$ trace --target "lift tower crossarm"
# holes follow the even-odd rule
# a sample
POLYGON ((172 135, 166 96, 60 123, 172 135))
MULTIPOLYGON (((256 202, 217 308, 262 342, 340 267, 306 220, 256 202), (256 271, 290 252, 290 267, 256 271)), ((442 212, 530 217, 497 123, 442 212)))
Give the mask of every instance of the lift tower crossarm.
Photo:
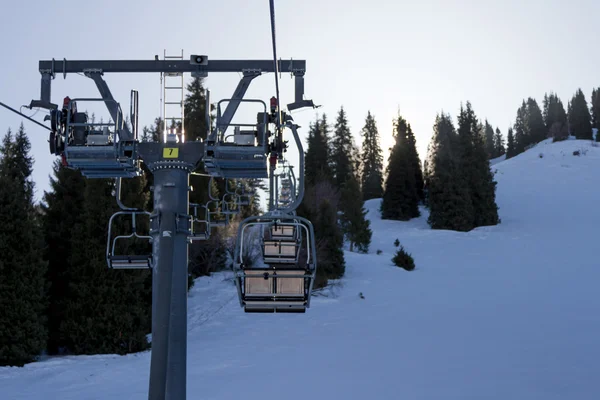
MULTIPOLYGON (((306 60, 280 60, 275 63, 271 60, 207 60, 206 65, 193 64, 190 60, 68 60, 57 61, 53 59, 39 61, 39 70, 42 76, 41 83, 40 100, 32 100, 30 106, 51 109, 58 108, 55 104, 51 103, 51 83, 57 73, 62 73, 64 78, 68 73, 88 73, 92 71, 99 74, 110 73, 191 73, 198 76, 205 76, 209 73, 222 72, 237 72, 245 75, 278 72, 289 72, 294 76, 295 84, 295 102, 288 105, 289 110, 305 107, 314 107, 312 100, 303 100, 304 92, 304 77, 306 66, 306 60)), ((251 79, 245 79, 241 85, 248 85, 251 79)), ((237 109, 238 104, 234 102, 231 110, 237 109)))
MULTIPOLYGON (((247 70, 255 70, 268 73, 275 72, 273 60, 208 60, 208 65, 199 65, 193 64, 188 60, 77 60, 49 61, 41 60, 39 64, 39 70, 41 74, 70 73, 83 73, 89 70, 99 70, 105 73, 160 73, 177 72, 181 73, 204 72, 243 72, 247 70)), ((306 68, 306 60, 278 60, 278 66, 280 72, 304 73, 306 68)))

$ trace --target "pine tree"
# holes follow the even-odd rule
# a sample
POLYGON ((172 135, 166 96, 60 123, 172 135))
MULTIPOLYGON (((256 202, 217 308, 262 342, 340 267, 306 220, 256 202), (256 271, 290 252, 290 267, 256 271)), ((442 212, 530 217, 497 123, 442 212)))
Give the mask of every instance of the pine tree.
POLYGON ((524 100, 521 106, 517 111, 517 115, 514 126, 515 155, 523 153, 531 142, 530 136, 527 127, 527 106, 524 100))
POLYGON ((585 97, 581 89, 578 89, 568 106, 568 121, 570 134, 575 136, 578 139, 583 139, 587 140, 592 139, 592 130, 591 117, 585 97))
POLYGON ((338 114, 334 128, 334 136, 331 142, 331 157, 333 176, 333 183, 336 189, 341 192, 339 207, 341 228, 344 235, 350 243, 350 252, 356 247, 359 252, 367 253, 372 235, 369 225, 369 221, 365 218, 366 212, 361 194, 360 184, 358 179, 356 166, 353 159, 355 155, 356 149, 348 124, 345 110, 341 107, 338 114))
MULTIPOLYGON (((149 271, 136 271, 108 270, 105 259, 108 228, 107 222, 112 214, 118 209, 112 193, 114 189, 113 179, 86 179, 81 217, 79 222, 73 227, 72 249, 68 264, 68 290, 64 293, 65 301, 64 318, 60 326, 60 331, 64 346, 69 353, 82 354, 114 353, 122 354, 144 350, 148 347, 146 336, 150 330, 151 296, 149 292, 149 271)), ((146 197, 141 192, 145 184, 142 178, 123 180, 122 199, 127 206, 145 208, 146 197)), ((131 246, 117 247, 119 251, 131 254, 129 250, 141 247, 142 243, 133 242, 131 246)), ((125 217, 115 224, 116 234, 124 233, 125 217)), ((139 220, 138 229, 143 233, 143 224, 139 220)))
POLYGON ((66 304, 69 299, 64 295, 68 292, 69 280, 68 272, 77 267, 69 265, 73 242, 73 228, 82 217, 83 197, 85 186, 84 178, 79 171, 62 167, 60 160, 56 160, 53 165, 53 175, 50 179, 50 191, 44 193, 42 208, 43 214, 42 222, 45 247, 44 258, 48 263, 47 279, 49 286, 48 329, 48 342, 47 349, 50 354, 58 354, 64 345, 61 338, 60 325, 65 317, 66 304))
MULTIPOLYGON (((186 141, 193 141, 206 138, 209 128, 214 130, 214 106, 210 105, 210 121, 206 117, 206 92, 203 79, 195 77, 186 87, 187 91, 184 103, 185 115, 185 125, 186 141)), ((214 271, 225 268, 225 257, 226 247, 224 236, 225 230, 219 229, 210 231, 211 236, 209 241, 193 241, 189 246, 189 271, 193 277, 207 275, 214 271)), ((213 191, 222 200, 225 190, 225 179, 215 179, 211 181, 209 177, 198 175, 192 175, 189 180, 193 190, 190 194, 190 203, 205 205, 209 200, 209 189, 213 191)), ((204 173, 204 166, 202 162, 194 172, 204 173)), ((209 205, 213 211, 218 207, 214 202, 209 205)), ((241 184, 248 187, 249 183, 245 180, 240 180, 241 184)), ((202 212, 203 208, 197 211, 202 212)))
POLYGON ((427 198, 430 211, 428 222, 432 229, 445 229, 461 231, 469 231, 473 226, 473 207, 471 202, 469 189, 464 175, 460 168, 458 148, 458 137, 450 116, 442 112, 436 116, 433 135, 428 148, 427 169, 427 198))
POLYGON ((511 158, 517 155, 516 150, 514 137, 513 133, 513 129, 509 126, 507 137, 506 158, 507 159, 511 158))
POLYGON ((494 131, 492 127, 486 119, 485 122, 485 148, 489 159, 494 158, 495 158, 496 150, 496 144, 494 138, 494 131))
POLYGON ((386 176, 385 188, 381 205, 382 219, 406 220, 420 216, 418 205, 420 200, 415 180, 416 174, 414 162, 411 158, 413 154, 408 137, 410 136, 414 137, 410 126, 405 119, 398 115, 394 130, 395 144, 391 151, 388 165, 386 169, 386 176))
POLYGON ((331 156, 333 152, 333 141, 331 137, 331 128, 327 118, 327 116, 324 112, 321 119, 319 124, 321 132, 321 138, 325 141, 325 146, 327 162, 326 167, 323 171, 327 179, 331 180, 333 183, 334 173, 334 166, 335 164, 331 156))
POLYGON ((544 123, 549 136, 549 133, 553 126, 558 123, 558 127, 562 129, 562 126, 567 124, 567 115, 562 102, 558 96, 554 93, 552 91, 549 95, 545 93, 543 105, 544 108, 543 113, 544 123))
POLYGON ((498 208, 495 202, 495 192, 496 182, 494 182, 482 136, 477 132, 480 132, 479 124, 476 116, 469 102, 466 102, 466 108, 462 108, 458 119, 459 123, 458 134, 459 135, 461 170, 466 176, 473 208, 473 227, 495 225, 499 223, 498 212, 498 208))
POLYGON ((308 185, 313 185, 317 182, 324 179, 331 179, 331 171, 329 167, 329 155, 326 131, 322 125, 323 119, 319 120, 318 116, 315 122, 310 124, 308 138, 307 150, 305 154, 305 183, 308 185))
POLYGON ((493 158, 496 158, 501 156, 505 154, 506 152, 505 146, 504 139, 499 128, 496 128, 494 139, 494 154, 493 158))
POLYGON ((361 174, 362 182, 361 182, 363 197, 365 201, 370 199, 381 198, 383 194, 383 158, 381 149, 379 143, 379 135, 374 116, 369 111, 362 131, 363 142, 362 146, 361 167, 361 174))
POLYGON ((317 275, 314 286, 317 288, 323 286, 330 279, 339 279, 344 275, 345 269, 345 263, 343 249, 343 235, 337 223, 336 206, 325 199, 319 205, 318 212, 313 221, 317 246, 317 254, 318 264, 317 275))
POLYGON ((22 124, 14 138, 9 129, 0 148, 0 222, 0 289, 0 354, 0 366, 12 365, 21 366, 36 359, 45 348, 47 335, 45 323, 46 295, 45 277, 47 264, 42 258, 43 246, 40 233, 41 229, 33 199, 34 193, 34 183, 31 178, 33 160, 30 154, 31 146, 22 124))
POLYGON ((340 190, 344 187, 343 186, 356 172, 352 161, 354 149, 355 148, 352 135, 349 128, 346 113, 342 106, 338 113, 334 129, 334 136, 332 142, 331 158, 333 166, 334 185, 340 190))
POLYGON ((338 213, 340 205, 340 194, 329 179, 322 178, 316 182, 306 186, 303 201, 296 211, 299 216, 309 219, 312 223, 314 228, 317 254, 318 269, 317 277, 315 281, 315 289, 326 285, 328 279, 337 279, 344 275, 345 267, 343 244, 343 233, 338 223, 338 213))
POLYGON ((600 87, 597 89, 593 89, 592 93, 591 106, 592 127, 598 130, 598 132, 596 135, 596 141, 600 141, 600 87))
POLYGON ((364 207, 364 202, 360 195, 360 185, 356 176, 350 175, 349 179, 343 186, 341 193, 339 206, 342 211, 340 218, 342 230, 350 244, 350 251, 354 251, 354 246, 361 253, 368 253, 372 235, 370 227, 370 222, 366 218, 367 212, 364 207))
POLYGON ((530 97, 527 101, 527 130, 530 136, 530 144, 536 144, 544 140, 547 136, 547 132, 543 117, 542 112, 537 103, 536 100, 530 97))
POLYGON ((424 177, 420 158, 417 149, 416 142, 416 138, 409 124, 409 128, 407 131, 408 155, 409 160, 415 177, 415 184, 418 200, 423 202, 425 197, 424 192, 424 177))
POLYGON ((206 118, 206 91, 204 87, 203 78, 194 77, 186 88, 187 92, 184 103, 185 121, 185 129, 186 141, 195 141, 201 138, 206 138, 208 129, 206 118))

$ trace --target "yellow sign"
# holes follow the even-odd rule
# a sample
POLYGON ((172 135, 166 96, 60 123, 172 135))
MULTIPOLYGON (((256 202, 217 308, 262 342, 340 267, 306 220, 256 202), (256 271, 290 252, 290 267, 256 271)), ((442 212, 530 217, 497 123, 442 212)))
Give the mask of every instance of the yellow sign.
POLYGON ((164 148, 163 151, 163 158, 178 158, 178 148, 164 148))

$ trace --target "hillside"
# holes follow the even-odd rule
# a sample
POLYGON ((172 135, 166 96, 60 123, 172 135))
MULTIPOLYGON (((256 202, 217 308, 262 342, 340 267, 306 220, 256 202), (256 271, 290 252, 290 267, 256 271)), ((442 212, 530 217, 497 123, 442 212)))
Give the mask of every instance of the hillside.
MULTIPOLYGON (((347 274, 330 292, 316 297, 306 314, 243 314, 227 272, 197 280, 189 296, 188 399, 443 399, 566 399, 600 399, 598 372, 600 325, 600 265, 597 244, 600 239, 600 149, 585 141, 545 142, 519 156, 493 165, 498 183, 497 199, 502 224, 465 233, 429 230, 426 213, 411 222, 382 221, 377 214, 378 199, 367 203, 374 233, 370 254, 362 255, 346 252, 347 274), (418 270, 407 272, 390 265, 396 237, 415 258, 418 270)), ((1 398, 18 400, 49 399, 146 399, 150 352, 120 357, 109 355, 53 358, 19 368, 0 368, 1 398)))

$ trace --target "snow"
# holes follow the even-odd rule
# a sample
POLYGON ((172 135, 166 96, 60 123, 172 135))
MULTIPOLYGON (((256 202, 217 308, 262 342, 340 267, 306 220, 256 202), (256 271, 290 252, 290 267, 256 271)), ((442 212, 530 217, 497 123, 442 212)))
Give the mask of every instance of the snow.
POLYGON ((506 160, 506 154, 504 154, 500 156, 492 159, 490 161, 490 165, 494 165, 498 163, 506 160))
MULTIPOLYGON (((561 399, 594 400, 600 398, 600 310, 598 249, 600 218, 600 149, 587 141, 571 140, 557 143, 544 142, 514 158, 492 165, 498 183, 497 198, 502 224, 491 227, 481 227, 467 233, 429 230, 425 208, 421 217, 408 222, 382 221, 378 215, 379 200, 370 200, 366 204, 374 233, 370 254, 364 255, 346 252, 347 274, 327 295, 315 297, 307 314, 243 314, 227 271, 197 280, 189 295, 188 370, 188 399, 335 399, 561 399), (391 265, 396 237, 415 258, 417 269, 409 273, 391 265)), ((52 358, 18 368, 0 368, 1 398, 18 400, 47 399, 147 399, 150 352, 124 356, 103 355, 52 358)))

